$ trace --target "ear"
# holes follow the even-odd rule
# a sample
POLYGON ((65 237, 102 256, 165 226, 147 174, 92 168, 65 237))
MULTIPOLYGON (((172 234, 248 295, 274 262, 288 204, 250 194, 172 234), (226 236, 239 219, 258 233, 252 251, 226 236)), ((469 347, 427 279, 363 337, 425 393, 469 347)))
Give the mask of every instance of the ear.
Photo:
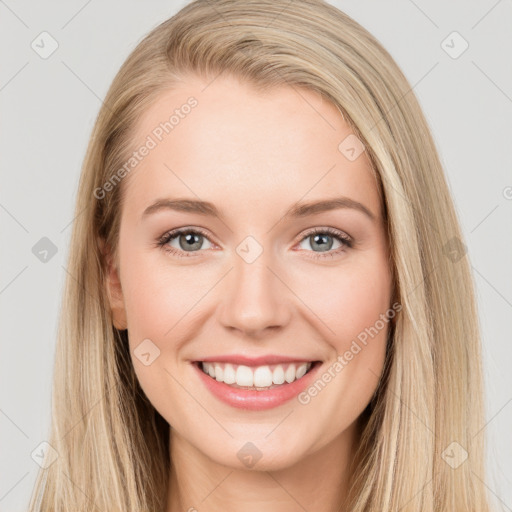
POLYGON ((119 274, 119 270, 113 259, 110 248, 103 239, 99 239, 99 244, 105 263, 105 270, 106 280, 105 285, 110 306, 114 325, 119 330, 123 330, 127 329, 127 320, 123 294, 119 274))

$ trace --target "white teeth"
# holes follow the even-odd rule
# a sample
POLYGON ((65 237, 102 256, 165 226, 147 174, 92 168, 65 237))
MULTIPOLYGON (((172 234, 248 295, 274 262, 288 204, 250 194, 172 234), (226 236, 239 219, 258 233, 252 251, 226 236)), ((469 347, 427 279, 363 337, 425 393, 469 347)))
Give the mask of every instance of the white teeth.
POLYGON ((222 367, 218 365, 215 365, 215 377, 217 381, 223 382, 223 374, 224 372, 222 367))
POLYGON ((294 364, 290 364, 287 369, 285 373, 285 378, 286 382, 290 383, 294 381, 295 379, 296 374, 295 371, 295 366, 294 364))
POLYGON ((288 364, 285 371, 285 365, 280 364, 271 366, 267 365, 256 367, 250 367, 243 365, 235 365, 227 363, 211 363, 203 362, 201 366, 204 372, 219 382, 223 382, 227 384, 242 387, 269 388, 273 385, 281 385, 285 383, 291 383, 303 377, 311 367, 312 363, 288 364))
POLYGON ((237 369, 236 374, 236 384, 239 386, 245 386, 252 387, 254 383, 254 376, 253 371, 248 367, 243 365, 239 365, 237 369))
POLYGON ((305 375, 305 374, 307 370, 307 364, 305 363, 299 366, 296 371, 296 378, 298 379, 305 375))
POLYGON ((233 366, 230 364, 226 364, 224 368, 224 382, 227 384, 234 384, 236 381, 236 375, 233 366))
POLYGON ((254 373, 254 386, 259 387, 268 387, 272 385, 272 373, 268 366, 257 367, 254 373))
POLYGON ((285 375, 284 370, 282 365, 279 365, 274 369, 272 379, 273 383, 277 385, 282 384, 285 382, 285 375))

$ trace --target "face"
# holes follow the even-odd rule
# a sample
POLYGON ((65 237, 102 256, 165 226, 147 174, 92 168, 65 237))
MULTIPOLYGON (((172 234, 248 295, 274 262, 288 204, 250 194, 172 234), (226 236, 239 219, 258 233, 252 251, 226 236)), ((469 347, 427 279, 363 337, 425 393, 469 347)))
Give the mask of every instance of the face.
POLYGON ((392 284, 380 193, 369 163, 339 111, 315 92, 284 86, 262 94, 233 78, 219 77, 209 85, 192 76, 178 88, 164 93, 139 121, 133 148, 149 148, 122 180, 123 200, 118 251, 119 269, 111 267, 108 284, 115 326, 128 329, 132 363, 144 393, 181 439, 211 460, 232 467, 247 466, 246 455, 262 456, 257 468, 282 469, 336 442, 351 429, 373 395, 383 368, 390 315, 392 284))

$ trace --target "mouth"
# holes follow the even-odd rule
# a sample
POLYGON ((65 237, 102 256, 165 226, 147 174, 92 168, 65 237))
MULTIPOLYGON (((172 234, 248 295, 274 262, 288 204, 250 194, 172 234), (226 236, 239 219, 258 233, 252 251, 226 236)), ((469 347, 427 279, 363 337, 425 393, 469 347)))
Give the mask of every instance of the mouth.
POLYGON ((312 361, 290 361, 271 364, 237 364, 232 362, 208 360, 209 361, 194 361, 192 365, 200 379, 213 396, 225 403, 233 407, 250 410, 263 410, 281 405, 300 394, 313 380, 322 362, 318 360, 312 361))
POLYGON ((283 363, 279 364, 255 366, 242 365, 220 362, 212 362, 198 361, 196 363, 202 372, 218 382, 221 382, 235 389, 255 390, 262 391, 268 390, 295 382, 305 376, 319 361, 283 363))

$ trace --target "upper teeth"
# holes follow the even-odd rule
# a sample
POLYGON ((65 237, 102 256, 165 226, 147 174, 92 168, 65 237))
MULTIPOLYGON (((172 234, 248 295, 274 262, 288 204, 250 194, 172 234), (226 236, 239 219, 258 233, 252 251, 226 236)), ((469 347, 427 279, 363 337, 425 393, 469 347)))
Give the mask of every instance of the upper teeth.
POLYGON ((256 367, 251 367, 243 365, 235 365, 227 363, 213 362, 202 362, 202 367, 203 371, 220 382, 246 387, 268 387, 273 384, 278 385, 285 382, 290 383, 302 377, 310 368, 312 363, 288 364, 288 366, 280 364, 276 365, 268 365, 256 367))

